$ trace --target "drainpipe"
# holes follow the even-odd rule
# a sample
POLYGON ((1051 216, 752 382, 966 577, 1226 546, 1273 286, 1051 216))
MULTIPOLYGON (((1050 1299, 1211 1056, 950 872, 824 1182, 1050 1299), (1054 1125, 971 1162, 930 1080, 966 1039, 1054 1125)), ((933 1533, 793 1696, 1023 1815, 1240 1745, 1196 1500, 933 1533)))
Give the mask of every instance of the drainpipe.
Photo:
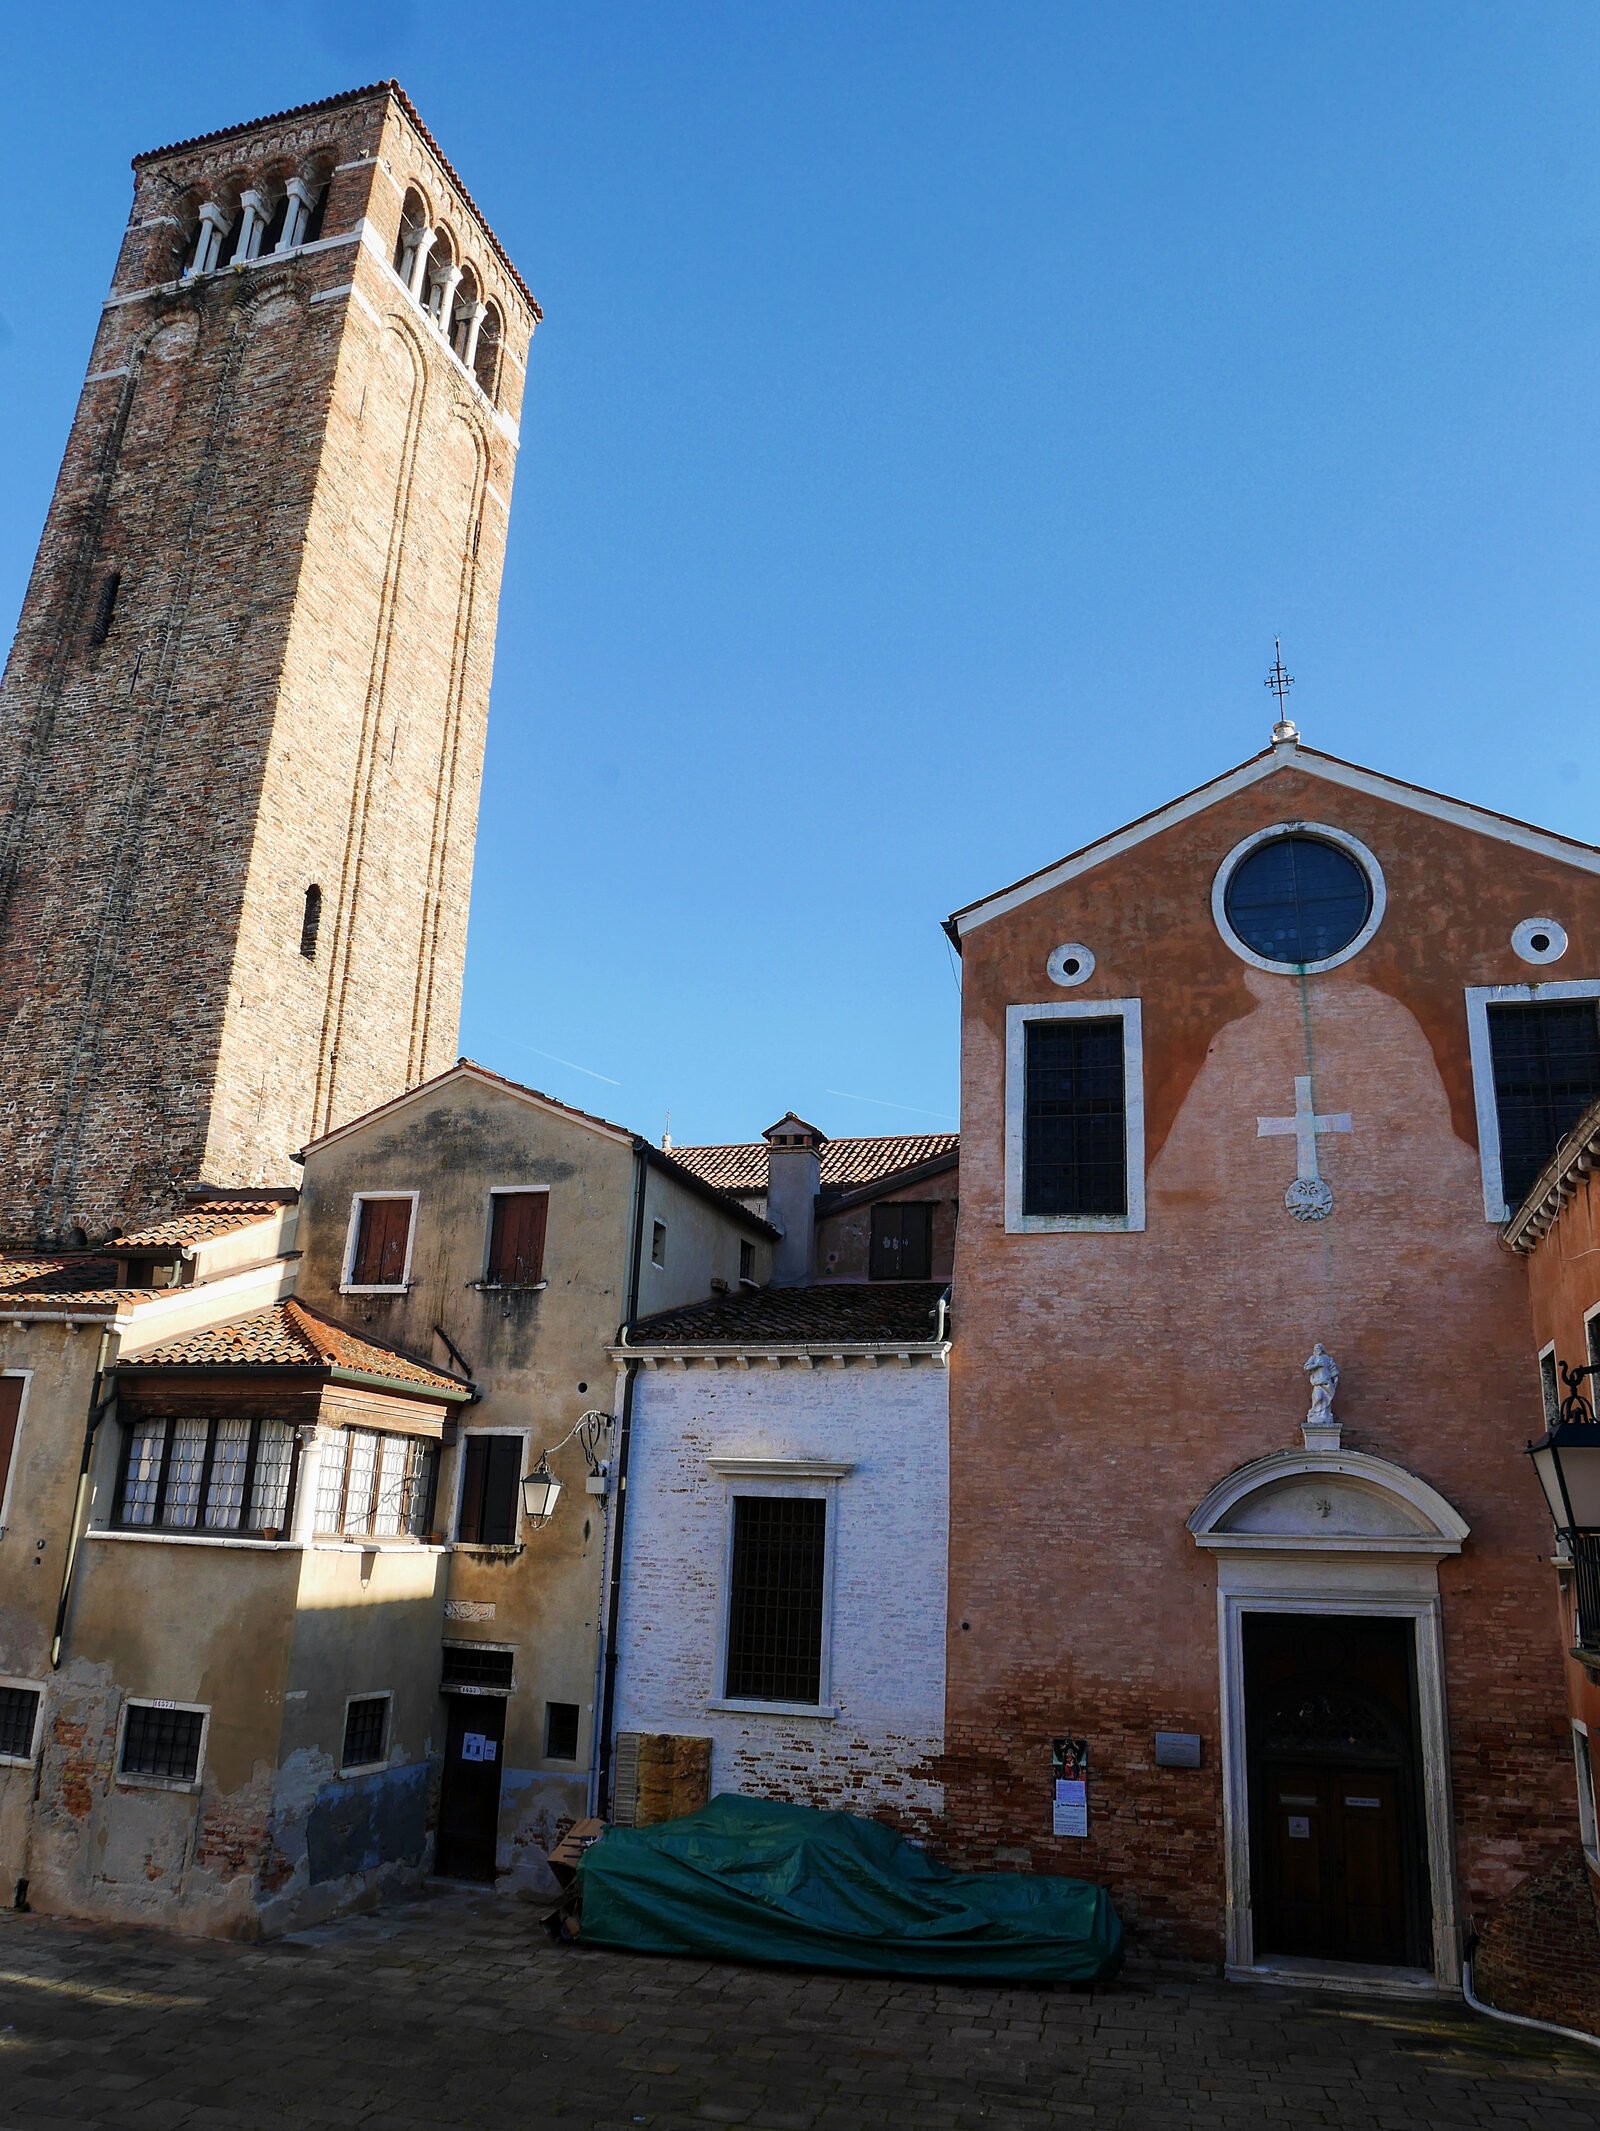
MULTIPOLYGON (((618 1662, 617 1634, 621 1600, 626 1494, 636 1362, 624 1362, 624 1380, 615 1465, 616 1505, 612 1529, 609 1586, 606 1597, 604 1633, 604 1677, 599 1716, 595 1789, 595 1809, 603 1815, 609 1803, 612 1744, 618 1662)), ((626 1313, 618 1332, 618 1344, 625 1344, 627 1329, 637 1314, 642 1268, 642 1245, 650 1151, 647 1143, 636 1137, 634 1225, 630 1249, 626 1313)))
POLYGON ((1483 2001, 1476 1995, 1473 1979, 1473 1959, 1470 1953, 1464 1961, 1462 1985, 1464 2001, 1475 2011, 1500 2021, 1600 2050, 1600 2035, 1595 2034, 1529 2017, 1506 2012, 1483 2001))
POLYGON ((84 1437, 77 1487, 52 1640, 50 1660, 52 1671, 60 1668, 65 1624, 69 1605, 72 1583, 83 1526, 93 1447, 99 1425, 116 1398, 115 1388, 104 1389, 110 1333, 102 1331, 84 1437))

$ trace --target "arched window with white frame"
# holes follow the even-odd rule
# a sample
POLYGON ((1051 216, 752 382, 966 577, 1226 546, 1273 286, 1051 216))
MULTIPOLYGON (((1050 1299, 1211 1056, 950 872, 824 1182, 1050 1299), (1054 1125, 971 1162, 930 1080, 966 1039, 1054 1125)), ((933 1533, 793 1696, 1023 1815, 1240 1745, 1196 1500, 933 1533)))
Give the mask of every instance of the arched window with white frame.
POLYGON ((415 188, 409 188, 404 198, 398 235, 392 264, 395 272, 413 294, 418 293, 418 279, 433 239, 427 204, 415 188))
POLYGON ((442 228, 437 232, 429 257, 425 284, 424 307, 445 339, 450 339, 463 269, 453 238, 448 229, 442 228))
POLYGON ((503 336, 503 325, 498 307, 491 301, 484 308, 470 365, 481 388, 492 401, 496 398, 503 336))

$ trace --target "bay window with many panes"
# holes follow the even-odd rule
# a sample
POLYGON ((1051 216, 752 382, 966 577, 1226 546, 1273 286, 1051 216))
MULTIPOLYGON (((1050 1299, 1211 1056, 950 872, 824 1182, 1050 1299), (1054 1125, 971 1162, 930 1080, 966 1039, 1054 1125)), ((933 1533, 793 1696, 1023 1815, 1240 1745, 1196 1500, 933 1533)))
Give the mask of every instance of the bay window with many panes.
POLYGON ((270 1537, 286 1532, 291 1517, 298 1452, 297 1428, 291 1423, 274 1417, 238 1415, 217 1417, 138 1415, 125 1425, 114 1521, 119 1528, 270 1537))
POLYGON ((340 1430, 322 1444, 318 1464, 315 1526, 318 1534, 355 1538, 407 1538, 427 1541, 431 1531, 437 1478, 438 1444, 432 1440, 377 1430, 352 1428, 340 1430))

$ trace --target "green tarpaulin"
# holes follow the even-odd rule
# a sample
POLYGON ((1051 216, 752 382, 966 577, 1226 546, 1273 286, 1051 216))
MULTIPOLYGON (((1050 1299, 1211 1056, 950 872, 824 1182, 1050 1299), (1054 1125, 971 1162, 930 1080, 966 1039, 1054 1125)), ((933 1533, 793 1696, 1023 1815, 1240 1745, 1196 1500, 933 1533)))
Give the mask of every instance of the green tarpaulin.
POLYGON ((612 1828, 585 1853, 579 1866, 583 1941, 616 1948, 891 1974, 1095 1983, 1115 1975, 1122 1958, 1122 1927, 1105 1889, 1087 1882, 1040 1875, 977 1875, 949 1871, 880 1823, 845 1814, 722 1794, 694 1815, 643 1829, 612 1828))

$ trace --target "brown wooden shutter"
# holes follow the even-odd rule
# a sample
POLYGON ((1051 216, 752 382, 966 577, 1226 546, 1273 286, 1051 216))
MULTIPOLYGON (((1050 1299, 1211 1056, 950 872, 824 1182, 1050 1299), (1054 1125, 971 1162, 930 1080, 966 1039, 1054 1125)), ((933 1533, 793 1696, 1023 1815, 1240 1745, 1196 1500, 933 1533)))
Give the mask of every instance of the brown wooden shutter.
POLYGON ((915 1203, 894 1203, 873 1207, 869 1269, 869 1277, 875 1280, 924 1279, 931 1278, 931 1247, 932 1205, 915 1203))
POLYGON ((467 1438, 464 1447, 464 1465, 457 1536, 462 1542, 478 1543, 481 1536, 485 1471, 489 1438, 478 1436, 467 1438))
POLYGON ((487 1545, 509 1545, 514 1543, 524 1447, 522 1436, 477 1435, 466 1438, 461 1502, 457 1537, 462 1542, 487 1545))
POLYGON ((490 1249, 486 1278, 490 1284, 508 1286, 531 1286, 542 1280, 549 1194, 543 1191, 497 1193, 492 1200, 490 1249))
POLYGON ((519 1485, 522 1475, 523 1439, 519 1436, 495 1436, 486 1439, 488 1451, 481 1532, 482 1542, 489 1545, 508 1545, 515 1541, 519 1485))
POLYGON ((19 1375, 0 1376, 0 1503, 3 1501, 14 1452, 19 1423, 21 1400, 25 1379, 19 1375))
POLYGON ((357 1241, 349 1283, 356 1286, 399 1286, 404 1279, 411 1215, 411 1201, 407 1199, 366 1199, 361 1202, 357 1241))

